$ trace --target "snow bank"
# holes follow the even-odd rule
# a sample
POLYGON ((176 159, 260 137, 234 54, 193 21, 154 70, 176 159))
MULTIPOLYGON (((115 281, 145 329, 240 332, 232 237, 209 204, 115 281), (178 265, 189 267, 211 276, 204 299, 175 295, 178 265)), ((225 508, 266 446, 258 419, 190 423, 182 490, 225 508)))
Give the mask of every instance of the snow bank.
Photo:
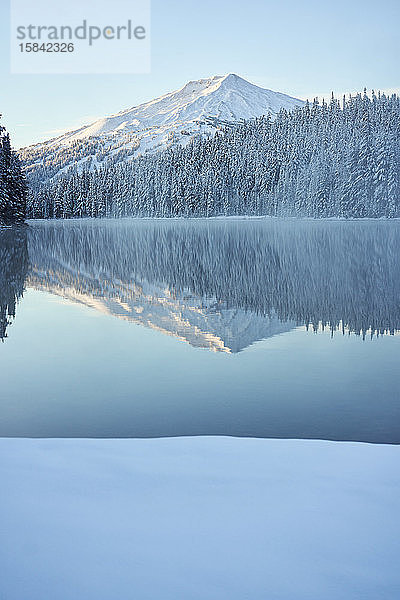
POLYGON ((49 440, 0 439, 1 514, 0 575, 0 597, 9 600, 99 600, 128 599, 147 600, 211 599, 292 600, 393 600, 400 597, 399 547, 400 447, 368 444, 202 437, 149 440, 49 440))

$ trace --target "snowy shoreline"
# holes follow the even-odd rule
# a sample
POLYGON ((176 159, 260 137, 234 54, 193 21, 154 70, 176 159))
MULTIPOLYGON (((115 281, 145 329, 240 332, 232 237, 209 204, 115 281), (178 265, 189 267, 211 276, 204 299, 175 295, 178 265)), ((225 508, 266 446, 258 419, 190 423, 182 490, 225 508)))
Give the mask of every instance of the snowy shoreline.
POLYGON ((208 222, 219 221, 264 221, 264 220, 319 223, 335 222, 344 223, 349 222, 353 223, 358 222, 362 223, 369 222, 400 222, 400 217, 377 217, 379 218, 367 217, 354 218, 346 217, 328 217, 324 218, 293 216, 252 215, 221 215, 219 216, 180 216, 164 217, 152 216, 154 217, 144 216, 104 217, 60 218, 38 219, 27 219, 25 223, 29 224, 58 223, 104 222, 105 221, 110 222, 139 221, 152 221, 179 222, 192 221, 197 222, 204 221, 208 222))
POLYGON ((85 439, 0 439, 0 472, 3 489, 0 500, 2 518, 0 560, 2 566, 1 589, 8 600, 55 598, 95 600, 133 597, 143 599, 290 599, 392 600, 400 590, 400 579, 397 562, 400 535, 399 514, 400 503, 399 446, 336 442, 214 437, 109 440, 85 439))

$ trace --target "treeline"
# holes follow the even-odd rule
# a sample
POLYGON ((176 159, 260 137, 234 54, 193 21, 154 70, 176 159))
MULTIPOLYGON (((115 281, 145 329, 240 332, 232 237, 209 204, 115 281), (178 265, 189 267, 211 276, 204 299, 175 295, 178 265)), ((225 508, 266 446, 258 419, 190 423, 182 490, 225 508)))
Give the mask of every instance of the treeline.
POLYGON ((20 223, 24 222, 26 215, 27 191, 25 177, 22 171, 18 155, 12 150, 9 136, 4 127, 0 125, 0 225, 8 225, 14 223, 20 223))
POLYGON ((316 101, 289 112, 282 110, 274 121, 264 117, 227 127, 223 132, 208 138, 196 138, 185 147, 177 147, 152 155, 80 172, 70 169, 50 183, 33 187, 28 204, 28 216, 39 218, 150 216, 172 217, 177 216, 258 215, 328 217, 400 217, 400 98, 395 95, 389 97, 383 94, 368 96, 365 92, 339 102, 333 96, 329 104, 316 101))

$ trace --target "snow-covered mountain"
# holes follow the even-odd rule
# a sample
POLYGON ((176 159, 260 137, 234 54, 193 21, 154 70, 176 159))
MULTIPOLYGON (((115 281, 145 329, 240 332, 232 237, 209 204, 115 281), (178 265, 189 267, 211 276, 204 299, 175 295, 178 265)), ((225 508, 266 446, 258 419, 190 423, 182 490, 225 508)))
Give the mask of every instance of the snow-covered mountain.
POLYGON ((238 121, 269 113, 275 116, 281 108, 291 109, 304 103, 284 94, 261 88, 248 82, 233 73, 189 82, 182 88, 151 101, 99 120, 89 125, 63 135, 52 142, 66 144, 76 140, 97 136, 128 133, 144 133, 152 130, 143 137, 153 138, 154 132, 158 135, 184 127, 197 130, 210 119, 221 121, 238 121))
POLYGON ((302 105, 304 101, 254 85, 234 74, 229 74, 189 82, 179 90, 169 93, 149 102, 125 110, 40 144, 23 149, 21 153, 28 175, 40 180, 50 178, 72 165, 89 168, 109 160, 129 160, 137 156, 178 144, 185 145, 193 136, 213 133, 225 123, 238 121, 268 114, 274 118, 281 108, 289 110, 302 105))

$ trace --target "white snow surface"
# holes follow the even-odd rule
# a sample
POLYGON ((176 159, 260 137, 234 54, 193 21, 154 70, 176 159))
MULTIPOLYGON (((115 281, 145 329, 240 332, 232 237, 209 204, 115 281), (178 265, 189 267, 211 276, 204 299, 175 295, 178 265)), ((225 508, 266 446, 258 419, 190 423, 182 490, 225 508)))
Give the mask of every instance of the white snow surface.
POLYGON ((143 440, 60 440, 0 439, 1 515, 0 574, 0 597, 9 600, 39 600, 54 598, 58 600, 103 600, 133 598, 140 600, 362 600, 393 600, 400 597, 400 573, 398 566, 400 532, 399 521, 400 496, 399 447, 349 443, 204 437, 143 440))

